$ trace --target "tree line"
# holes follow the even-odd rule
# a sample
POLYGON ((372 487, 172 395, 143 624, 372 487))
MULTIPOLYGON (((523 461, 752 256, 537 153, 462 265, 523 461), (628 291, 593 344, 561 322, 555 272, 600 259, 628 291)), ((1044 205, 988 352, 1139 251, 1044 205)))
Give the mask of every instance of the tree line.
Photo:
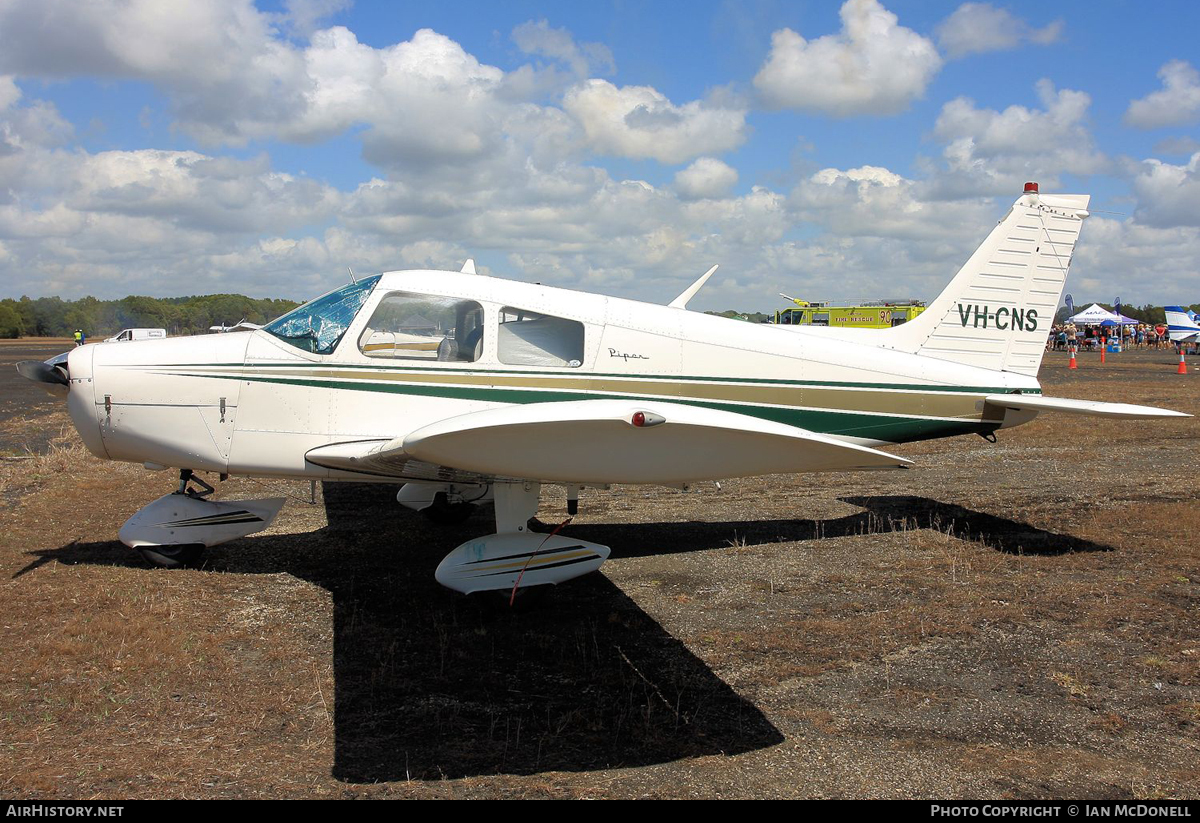
MULTIPOLYGON (((203 334, 213 325, 233 325, 243 320, 260 324, 282 315, 300 303, 285 299, 253 299, 237 293, 169 298, 130 296, 117 300, 102 301, 89 296, 71 302, 57 297, 0 299, 0 339, 27 336, 69 337, 79 328, 90 338, 111 336, 126 328, 165 328, 170 335, 203 334)), ((1165 322, 1164 307, 1151 305, 1136 307, 1122 304, 1122 314, 1139 321, 1153 324, 1165 322)), ((774 315, 728 310, 706 313, 766 323, 774 315)), ((1054 322, 1063 323, 1067 311, 1060 307, 1054 322)), ((1187 307, 1200 312, 1200 303, 1187 307)), ((1101 303, 1109 311, 1111 306, 1101 303)))
POLYGON ((243 320, 261 324, 281 315, 300 304, 287 299, 256 299, 236 294, 218 294, 171 298, 130 296, 117 300, 99 300, 91 296, 72 301, 55 297, 8 299, 0 300, 0 339, 27 336, 69 337, 79 328, 90 338, 110 337, 127 328, 165 328, 170 336, 205 333, 214 325, 233 325, 243 320))

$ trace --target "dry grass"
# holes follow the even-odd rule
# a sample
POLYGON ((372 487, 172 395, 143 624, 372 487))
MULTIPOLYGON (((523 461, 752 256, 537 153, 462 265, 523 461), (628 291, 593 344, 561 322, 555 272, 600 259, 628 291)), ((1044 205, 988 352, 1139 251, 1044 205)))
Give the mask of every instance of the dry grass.
POLYGON ((49 426, 57 430, 44 450, 36 451, 27 447, 18 452, 10 448, 9 454, 0 455, 0 496, 12 493, 27 493, 43 485, 46 480, 54 475, 69 474, 80 465, 93 459, 68 422, 64 413, 50 419, 36 420, 27 418, 5 421, 2 428, 9 437, 49 426))
MULTIPOLYGON (((205 568, 174 573, 151 569, 112 538, 129 513, 171 488, 172 477, 93 460, 69 434, 23 461, 0 461, 6 527, 0 560, 0 794, 15 797, 369 797, 996 796, 1194 797, 1200 788, 1200 648, 1194 615, 1200 602, 1199 510, 1194 506, 1200 421, 1097 422, 1063 417, 1004 433, 995 447, 975 438, 902 447, 921 467, 908 473, 741 480, 682 493, 659 489, 586 491, 572 533, 615 547, 603 574, 581 579, 521 615, 498 611, 440 590, 429 575, 445 550, 489 525, 479 517, 462 529, 436 530, 361 489, 328 524, 322 509, 293 500, 270 532, 214 550, 205 568), (1125 470, 1105 478, 1093 459, 1098 454, 1125 470)), ((1109 372, 1069 373, 1052 363, 1046 377, 1056 394, 1147 402, 1200 412, 1190 376, 1176 381, 1172 365, 1118 358, 1109 372)), ((309 494, 307 485, 232 480, 219 489, 223 497, 309 494)), ((65 420, 39 416, 4 423, 10 442, 65 420)), ((548 495, 541 514, 550 520, 564 505, 558 493, 548 495)))

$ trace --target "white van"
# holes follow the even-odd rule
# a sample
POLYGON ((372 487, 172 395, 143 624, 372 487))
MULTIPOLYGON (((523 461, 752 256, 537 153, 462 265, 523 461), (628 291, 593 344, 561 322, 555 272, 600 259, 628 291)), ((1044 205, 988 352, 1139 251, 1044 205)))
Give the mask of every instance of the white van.
POLYGON ((108 338, 104 342, 119 342, 135 340, 162 339, 167 336, 165 329, 134 328, 136 329, 125 329, 116 336, 108 338))

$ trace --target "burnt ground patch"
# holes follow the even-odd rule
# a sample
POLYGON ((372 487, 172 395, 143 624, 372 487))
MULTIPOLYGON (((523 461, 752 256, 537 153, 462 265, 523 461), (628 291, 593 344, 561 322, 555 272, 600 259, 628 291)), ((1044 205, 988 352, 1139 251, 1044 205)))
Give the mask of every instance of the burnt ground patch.
POLYGON ((23 360, 45 360, 70 349, 74 344, 68 340, 21 339, 12 341, 0 341, 0 455, 9 454, 22 455, 28 452, 43 452, 53 437, 59 433, 61 427, 39 429, 30 427, 12 426, 12 422, 41 419, 62 409, 63 405, 60 399, 48 393, 17 374, 15 364, 23 360))

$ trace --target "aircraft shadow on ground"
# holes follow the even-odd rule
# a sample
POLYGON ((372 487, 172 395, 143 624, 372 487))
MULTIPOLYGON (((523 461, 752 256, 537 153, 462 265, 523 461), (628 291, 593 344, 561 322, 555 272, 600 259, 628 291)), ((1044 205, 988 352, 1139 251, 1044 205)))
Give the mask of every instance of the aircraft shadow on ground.
POLYGON ((1111 551, 1113 547, 1065 534, 1048 531, 1023 522, 923 497, 894 495, 841 497, 843 502, 862 507, 863 511, 839 518, 726 521, 699 521, 655 523, 582 525, 568 530, 574 536, 612 546, 614 557, 632 557, 729 547, 737 543, 758 544, 845 537, 922 529, 934 529, 1009 554, 1057 555, 1081 552, 1111 551))
MULTIPOLYGON (((219 571, 245 574, 285 572, 328 589, 334 608, 335 746, 333 776, 351 783, 634 767, 720 753, 733 754, 774 746, 785 739, 757 707, 734 691, 603 575, 589 575, 548 593, 540 601, 514 612, 498 602, 451 593, 436 583, 432 573, 446 550, 478 533, 485 516, 457 528, 432 527, 422 516, 399 509, 391 498, 388 518, 379 517, 379 504, 330 505, 330 527, 313 534, 253 537, 209 549, 206 566, 219 571)), ((115 541, 73 544, 41 552, 19 575, 48 563, 144 566, 140 556, 115 541)))
MULTIPOLYGON (((438 586, 432 572, 448 548, 478 534, 486 512, 458 528, 435 528, 418 515, 396 509, 388 488, 386 501, 360 486, 326 489, 329 526, 313 534, 254 537, 210 549, 206 565, 213 570, 245 574, 285 572, 328 589, 334 604, 335 746, 334 776, 348 783, 631 767, 718 753, 732 754, 773 746, 784 738, 758 709, 727 686, 707 666, 602 575, 590 575, 551 592, 535 607, 514 611, 478 598, 463 598, 438 586)), ((924 497, 843 497, 865 511, 837 519, 596 525, 572 527, 575 536, 612 544, 618 556, 632 556, 727 547, 732 537, 753 543, 829 538, 909 528, 938 528, 1004 551, 1048 554, 1109 550, 1105 546, 924 497)), ((17 576, 51 561, 67 564, 142 565, 139 555, 113 541, 70 545, 40 552, 17 576)))

